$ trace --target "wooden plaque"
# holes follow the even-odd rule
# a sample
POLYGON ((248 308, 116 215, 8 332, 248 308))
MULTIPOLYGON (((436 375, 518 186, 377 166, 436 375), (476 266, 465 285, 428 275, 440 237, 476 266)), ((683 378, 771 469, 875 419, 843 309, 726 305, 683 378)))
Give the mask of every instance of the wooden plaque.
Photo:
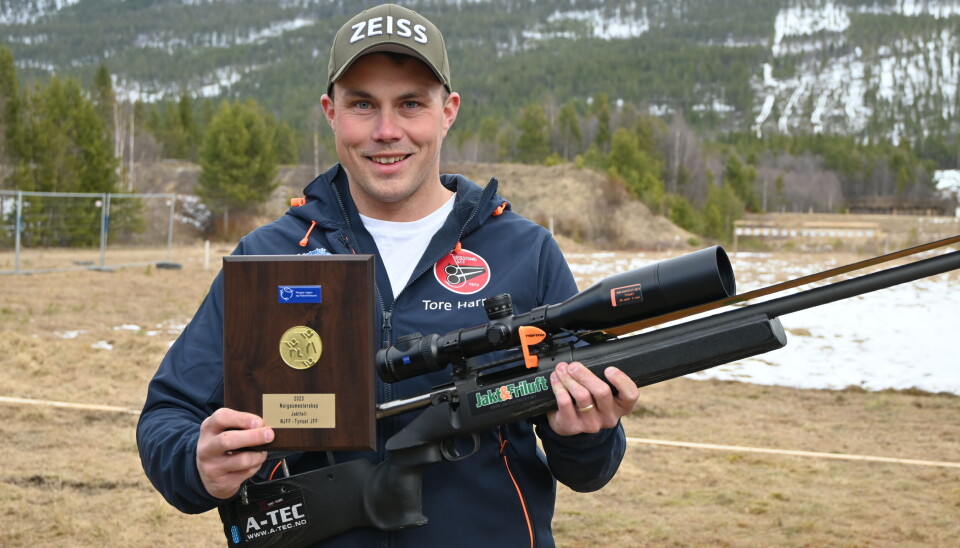
POLYGON ((224 314, 224 387, 225 407, 260 415, 276 434, 273 442, 260 448, 275 451, 334 450, 369 450, 375 448, 375 410, 374 259, 373 255, 283 255, 279 256, 228 256, 223 258, 224 314))

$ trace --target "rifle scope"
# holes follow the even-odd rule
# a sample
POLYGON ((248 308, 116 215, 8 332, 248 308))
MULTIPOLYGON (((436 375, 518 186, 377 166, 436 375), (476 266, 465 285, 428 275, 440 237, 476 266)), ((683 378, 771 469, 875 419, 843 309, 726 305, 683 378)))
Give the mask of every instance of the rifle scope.
POLYGON ((376 362, 380 378, 386 382, 393 382, 444 369, 447 365, 489 352, 518 346, 520 342, 519 327, 534 326, 548 333, 607 329, 732 296, 736 291, 735 279, 728 256, 721 247, 715 246, 605 278, 561 303, 538 307, 526 313, 514 315, 510 295, 502 294, 483 300, 489 319, 487 324, 449 332, 445 335, 412 333, 399 338, 394 345, 377 351, 376 362))

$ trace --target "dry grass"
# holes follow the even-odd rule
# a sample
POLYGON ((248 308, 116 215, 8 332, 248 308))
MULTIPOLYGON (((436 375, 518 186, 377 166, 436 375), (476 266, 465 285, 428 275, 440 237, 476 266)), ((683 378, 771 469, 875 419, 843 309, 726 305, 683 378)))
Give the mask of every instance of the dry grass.
MULTIPOLYGON (((834 460, 732 451, 718 451, 631 444, 626 461, 612 484, 596 494, 563 493, 555 526, 565 546, 595 546, 601 542, 621 546, 954 546, 960 541, 960 469, 834 460)), ((629 436, 729 445, 960 462, 960 434, 954 420, 960 410, 960 397, 917 394, 819 391, 806 391, 732 383, 675 380, 644 389, 642 411, 625 423, 629 436)))
MULTIPOLYGON (((203 270, 199 261, 190 259, 181 271, 161 270, 149 265, 110 272, 86 271, 0 277, 0 395, 27 398, 138 408, 144 403, 145 387, 174 336, 166 330, 186 323, 206 292, 216 270, 203 270), (135 331, 124 326, 137 325, 143 329, 135 331)), ((0 403, 0 434, 3 438, 3 468, 0 510, 5 525, 0 531, 1 546, 204 546, 223 543, 216 516, 183 516, 167 505, 152 488, 141 471, 135 441, 136 415, 0 403)), ((196 248, 179 250, 174 257, 198 256, 196 248)))
MULTIPOLYGON (((657 446, 632 444, 616 479, 597 494, 575 494, 561 488, 555 526, 560 546, 960 546, 960 468, 928 467, 657 446)), ((191 259, 179 272, 140 266, 111 272, 78 272, 0 277, 0 395, 140 408, 147 383, 173 336, 165 330, 187 322, 216 272, 191 259)), ((224 544, 216 515, 184 516, 167 505, 143 477, 135 447, 133 415, 0 403, 3 467, 0 485, 0 546, 204 546, 224 544)), ((625 422, 628 436, 695 442, 960 462, 960 397, 896 392, 814 391, 679 379, 643 389, 641 409, 625 422)))

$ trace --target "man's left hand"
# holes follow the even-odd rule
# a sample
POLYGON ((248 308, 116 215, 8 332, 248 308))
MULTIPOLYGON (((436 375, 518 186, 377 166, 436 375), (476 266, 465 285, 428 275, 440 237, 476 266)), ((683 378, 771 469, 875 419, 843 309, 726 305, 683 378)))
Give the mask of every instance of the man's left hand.
POLYGON ((558 403, 558 409, 547 414, 549 425, 557 434, 567 436, 582 433, 596 433, 602 429, 616 427, 621 417, 633 411, 639 397, 639 391, 636 385, 625 373, 614 367, 608 367, 603 373, 610 384, 602 380, 579 362, 566 363, 560 362, 551 374, 551 384, 558 403), (618 394, 614 395, 611 385, 616 389, 618 394))

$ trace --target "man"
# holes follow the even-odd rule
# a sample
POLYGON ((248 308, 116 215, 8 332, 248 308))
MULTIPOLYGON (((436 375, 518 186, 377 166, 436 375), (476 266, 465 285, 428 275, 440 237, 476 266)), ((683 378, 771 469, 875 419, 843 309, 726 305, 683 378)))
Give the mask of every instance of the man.
MULTIPOLYGON (((518 313, 563 300, 577 292, 572 275, 549 232, 513 213, 497 193, 494 179, 484 189, 460 176, 439 175, 440 147, 460 107, 460 96, 452 91, 445 47, 438 29, 419 14, 395 5, 382 5, 355 16, 340 29, 332 46, 327 91, 320 100, 335 137, 340 162, 305 188, 306 204, 243 238, 234 254, 376 253, 377 318, 382 346, 409 332, 438 333, 487 322, 482 308, 457 305, 508 292, 518 313), (438 266, 452 254, 482 266, 484 274, 466 284, 442 276, 438 266)), ((618 392, 578 363, 560 364, 550 378, 559 408, 542 418, 503 426, 481 434, 480 452, 468 458, 428 466, 423 477, 423 509, 429 524, 393 532, 361 527, 325 541, 324 546, 426 546, 453 545, 553 546, 551 529, 556 479, 579 491, 599 490, 615 473, 626 446, 619 418, 633 410, 639 391, 626 375, 612 367, 604 374, 618 392)), ((222 407, 222 281, 219 275, 193 320, 170 349, 152 382, 138 428, 138 445, 146 474, 169 502, 184 512, 199 513, 225 504, 249 480, 274 464, 265 452, 237 450, 272 442, 274 432, 257 416, 222 407)), ((442 371, 394 383, 376 382, 378 402, 419 395, 450 379, 442 371)), ((384 458, 384 442, 412 419, 402 415, 378 421, 376 452, 336 453, 336 463, 363 457, 377 463, 384 458)), ((287 457, 292 474, 329 465, 325 454, 304 453, 287 457)))

